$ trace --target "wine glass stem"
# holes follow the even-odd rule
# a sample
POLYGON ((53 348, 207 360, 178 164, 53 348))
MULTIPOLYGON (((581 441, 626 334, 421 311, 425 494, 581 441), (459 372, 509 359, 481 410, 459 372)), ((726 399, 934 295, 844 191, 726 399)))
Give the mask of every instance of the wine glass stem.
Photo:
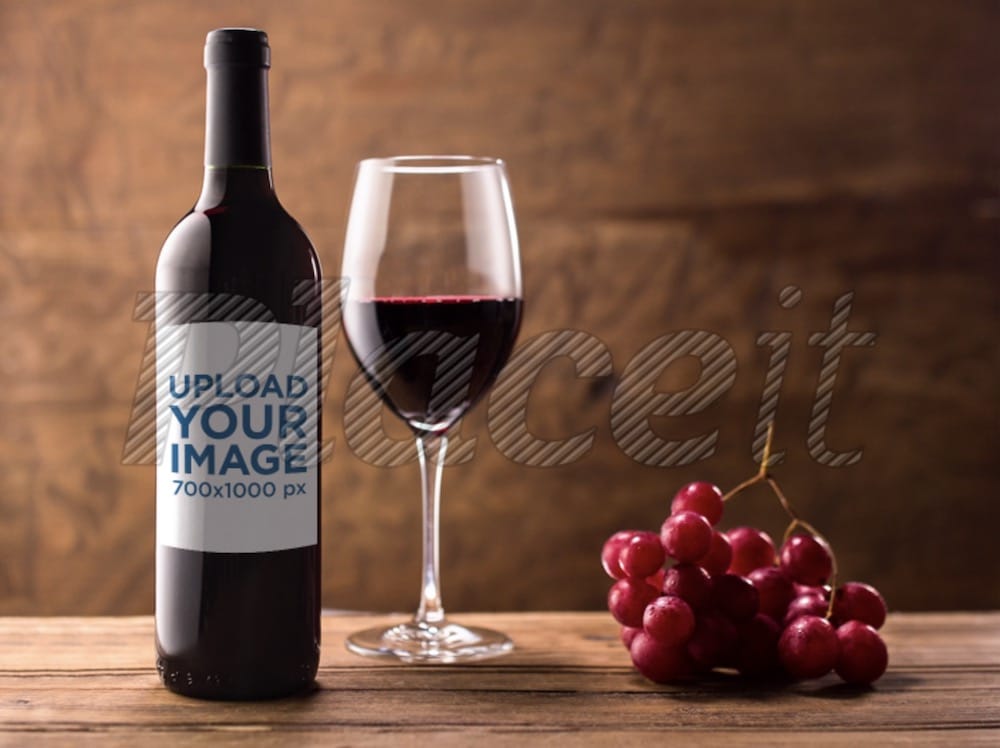
POLYGON ((439 525, 440 491, 443 468, 447 447, 447 436, 430 434, 416 438, 420 466, 423 507, 423 565, 421 599, 415 618, 415 623, 435 625, 443 621, 445 616, 441 600, 439 560, 439 525))

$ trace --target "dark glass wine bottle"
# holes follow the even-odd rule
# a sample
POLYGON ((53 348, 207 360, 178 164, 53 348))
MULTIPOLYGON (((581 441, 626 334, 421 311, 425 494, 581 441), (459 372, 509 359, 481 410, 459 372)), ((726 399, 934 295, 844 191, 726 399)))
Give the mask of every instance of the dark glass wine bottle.
POLYGON ((319 657, 320 569, 320 267, 316 253, 302 229, 277 201, 272 180, 269 135, 267 76, 271 53, 265 32, 249 29, 218 29, 208 34, 205 51, 208 84, 205 174, 202 192, 194 208, 175 226, 163 245, 156 268, 157 438, 156 642, 158 671, 165 685, 175 692, 203 698, 246 699, 278 697, 313 685, 319 657))

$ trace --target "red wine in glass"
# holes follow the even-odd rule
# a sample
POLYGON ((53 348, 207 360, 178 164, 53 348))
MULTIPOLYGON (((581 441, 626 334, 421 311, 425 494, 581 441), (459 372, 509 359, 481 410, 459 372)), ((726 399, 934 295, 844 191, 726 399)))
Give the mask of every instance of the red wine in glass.
POLYGON ((416 431, 434 430, 435 424, 450 424, 459 418, 489 390, 510 354, 520 325, 521 299, 466 296, 429 296, 425 297, 388 297, 351 302, 349 344, 369 383, 388 406, 416 431))

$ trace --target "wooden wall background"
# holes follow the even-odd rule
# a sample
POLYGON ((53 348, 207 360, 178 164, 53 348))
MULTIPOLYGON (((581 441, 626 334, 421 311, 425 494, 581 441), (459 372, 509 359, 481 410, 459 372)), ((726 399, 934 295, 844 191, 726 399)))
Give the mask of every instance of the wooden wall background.
MULTIPOLYGON (((479 444, 473 463, 447 471, 443 517, 446 603, 454 609, 599 608, 607 586, 597 563, 603 537, 624 526, 657 527, 677 486, 699 476, 730 486, 753 472, 750 447, 769 351, 754 344, 762 330, 794 333, 778 418, 778 446, 788 453, 777 474, 803 514, 828 532, 847 575, 877 583, 896 609, 998 607, 998 298, 1000 227, 1000 5, 994 0, 612 2, 459 0, 82 2, 78 0, 0 1, 0 613, 135 613, 152 611, 153 469, 119 464, 146 329, 130 318, 136 292, 150 289, 159 243, 199 191, 203 140, 205 31, 221 25, 259 25, 271 34, 273 147, 279 195, 312 235, 329 275, 336 275, 354 164, 362 156, 422 152, 490 153, 508 158, 520 223, 528 307, 521 340, 555 328, 585 329, 609 345, 616 378, 645 343, 676 329, 707 329, 729 340, 739 361, 735 385, 703 414, 658 422, 661 434, 684 436, 719 427, 717 452, 687 469, 639 467, 615 446, 608 423, 615 378, 578 381, 565 360, 547 367, 532 397, 528 423, 550 439, 597 426, 595 448, 576 464, 554 469, 519 467, 496 452, 481 408, 462 427, 479 444), (839 469, 810 458, 805 436, 823 350, 805 344, 809 333, 827 329, 836 297, 855 292, 850 329, 877 332, 876 346, 844 352, 826 436, 833 449, 864 448, 861 463, 839 469), (787 284, 802 288, 801 304, 784 310, 776 297, 787 284)), ((419 512, 415 468, 375 469, 355 458, 343 439, 343 397, 354 368, 342 344, 337 355, 325 419, 338 445, 324 482, 325 605, 349 608, 409 610, 417 597, 419 512)), ((780 533, 781 518, 763 494, 732 506, 731 523, 754 521, 780 533)), ((698 368, 680 364, 660 378, 664 389, 694 382, 698 368)))

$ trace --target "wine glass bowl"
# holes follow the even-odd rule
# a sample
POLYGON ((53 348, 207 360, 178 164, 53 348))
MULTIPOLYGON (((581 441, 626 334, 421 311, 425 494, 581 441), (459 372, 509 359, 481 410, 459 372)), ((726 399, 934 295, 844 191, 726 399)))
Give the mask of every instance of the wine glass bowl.
POLYGON ((414 433, 420 465, 423 502, 423 567, 419 608, 411 622, 358 632, 347 639, 347 647, 358 654, 394 656, 409 662, 455 662, 494 656, 514 647, 507 636, 487 629, 461 626, 447 620, 441 603, 438 523, 441 480, 450 428, 489 391, 510 354, 520 325, 522 298, 519 253, 514 215, 503 161, 465 156, 421 156, 366 160, 359 163, 346 234, 342 271, 345 283, 342 301, 343 323, 349 346, 373 391, 414 433))

